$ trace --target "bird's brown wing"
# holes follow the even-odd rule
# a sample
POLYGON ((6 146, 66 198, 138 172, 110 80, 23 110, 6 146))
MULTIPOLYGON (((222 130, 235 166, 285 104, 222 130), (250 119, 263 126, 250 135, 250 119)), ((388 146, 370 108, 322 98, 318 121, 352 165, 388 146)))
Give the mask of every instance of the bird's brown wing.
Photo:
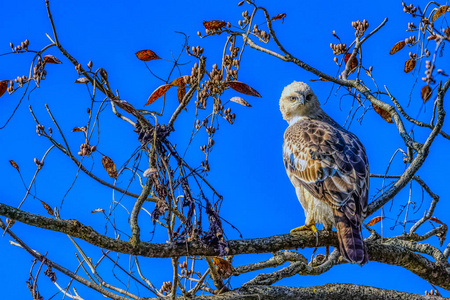
POLYGON ((364 147, 356 136, 337 125, 318 120, 303 119, 288 127, 285 133, 284 149, 283 154, 285 166, 288 173, 294 176, 303 187, 316 198, 326 202, 332 207, 335 218, 336 227, 341 241, 350 245, 341 245, 341 251, 349 260, 362 264, 368 260, 362 240, 361 230, 362 216, 367 207, 369 176, 368 162, 364 147))

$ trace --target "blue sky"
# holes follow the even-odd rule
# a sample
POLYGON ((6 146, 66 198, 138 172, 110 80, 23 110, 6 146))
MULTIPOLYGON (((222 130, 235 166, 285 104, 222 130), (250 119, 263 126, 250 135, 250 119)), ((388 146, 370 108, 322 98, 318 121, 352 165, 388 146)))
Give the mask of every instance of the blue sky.
MULTIPOLYGON (((325 111, 341 124, 345 122, 353 100, 341 90, 337 91, 327 82, 309 82, 317 77, 293 65, 248 48, 243 56, 239 79, 257 90, 263 98, 243 97, 253 106, 249 108, 233 103, 228 105, 237 116, 234 126, 222 121, 215 137, 216 146, 210 157, 211 170, 208 179, 224 197, 220 215, 238 228, 245 238, 260 237, 286 233, 305 222, 303 212, 284 170, 281 151, 284 130, 288 126, 279 113, 278 100, 284 86, 295 80, 308 82, 316 93, 325 111)), ((215 63, 219 64, 226 35, 200 39, 195 32, 203 31, 203 20, 227 20, 235 25, 248 5, 237 7, 238 1, 69 1, 51 1, 53 15, 61 44, 84 66, 92 59, 95 69, 102 67, 107 70, 112 89, 119 89, 121 98, 142 109, 150 94, 161 84, 133 54, 139 50, 150 49, 166 60, 179 54, 184 41, 180 31, 189 35, 189 46, 204 46, 208 69, 215 63)), ((412 97, 407 112, 428 123, 432 110, 432 100, 423 106, 420 96, 424 68, 407 74, 402 71, 410 49, 405 49, 393 56, 388 53, 393 44, 407 37, 407 23, 415 20, 402 12, 401 1, 386 1, 365 5, 351 1, 331 2, 319 1, 257 1, 272 14, 288 13, 284 23, 274 22, 279 39, 292 54, 322 71, 335 75, 337 70, 329 44, 338 42, 331 34, 334 29, 345 44, 350 44, 354 36, 351 21, 367 19, 372 30, 387 17, 389 22, 366 43, 363 49, 364 67, 374 66, 373 73, 380 88, 386 85, 404 107, 412 97)), ((35 133, 35 125, 27 106, 32 106, 42 124, 56 130, 45 110, 44 103, 48 104, 75 152, 83 141, 81 133, 69 133, 74 126, 85 126, 90 99, 85 86, 73 83, 78 76, 72 64, 53 47, 47 53, 62 59, 63 65, 47 65, 47 79, 23 101, 12 121, 0 133, 2 179, 0 183, 2 202, 16 207, 26 192, 17 173, 9 164, 10 158, 17 162, 27 185, 35 172, 34 157, 41 158, 50 143, 35 133)), ((428 283, 402 268, 371 262, 362 268, 352 265, 338 266, 320 276, 294 277, 279 281, 279 285, 306 286, 337 282, 354 283, 417 293, 432 289, 428 283)), ((0 2, 0 25, 2 29, 0 53, 10 52, 9 43, 18 44, 28 37, 31 49, 38 50, 50 43, 45 33, 52 35, 44 1, 25 0, 18 5, 10 1, 0 2)), ((363 111, 358 111, 350 128, 366 146, 372 173, 384 174, 394 151, 405 147, 393 124, 386 123, 372 110, 368 110, 361 123, 357 121, 363 111)), ((102 215, 89 213, 96 208, 108 209, 112 199, 111 191, 80 173, 74 186, 65 198, 61 213, 64 218, 75 218, 103 233, 105 221, 102 215)), ((77 173, 77 167, 58 150, 52 150, 32 192, 52 206, 59 206, 77 173)), ((102 114, 99 150, 112 158, 120 167, 139 145, 131 126, 114 117, 109 107, 102 114)), ((76 267, 75 248, 64 234, 45 231, 17 223, 13 230, 33 248, 73 271, 76 267)), ((21 249, 9 245, 9 236, 0 239, 0 264, 8 279, 1 282, 0 287, 18 298, 29 297, 26 282, 32 258, 21 249)), ((434 214, 448 224, 445 213, 449 207, 442 160, 448 148, 448 141, 439 137, 431 149, 430 156, 418 174, 442 200, 434 214)), ((407 188, 386 205, 383 236, 400 235, 403 227, 396 225, 397 214, 402 221, 405 216, 399 210, 409 201, 407 188)), ((32 54, 1 56, 0 79, 11 79, 28 73, 32 54)), ((158 288, 163 281, 171 280, 170 260, 143 259, 141 265, 158 288)), ((177 129, 169 138, 181 149, 186 146, 193 123, 194 103, 175 123, 177 129)), ((20 100, 22 90, 10 96, 6 94, 0 98, 0 124, 4 123, 20 100)), ((418 212, 407 219, 417 220, 431 201, 414 183, 411 192, 418 212)), ((203 157, 198 147, 206 142, 205 135, 198 135, 186 159, 193 165, 198 165, 203 157)), ((156 74, 165 78, 173 65, 164 59, 147 63, 156 74)), ((101 154, 86 160, 98 176, 113 183, 101 166, 101 154)), ((269 258, 268 254, 235 256, 234 265, 241 265, 269 258)), ((29 196, 22 208, 31 212, 46 215, 39 201, 29 196)), ((41 293, 47 298, 57 291, 43 276, 40 282, 41 293)), ((400 174, 405 168, 400 156, 396 155, 388 174, 400 174)), ((173 111, 178 104, 175 90, 168 92, 166 112, 173 111)), ((405 123, 407 131, 413 129, 417 140, 422 142, 430 132, 405 123)), ((104 299, 97 293, 77 285, 77 289, 85 299, 104 299)), ((190 63, 171 79, 191 73, 192 59, 184 55, 179 63, 190 63)), ((256 274, 250 273, 231 279, 232 288, 239 286, 256 274)), ((372 179, 369 200, 382 188, 382 180, 372 179)), ((80 241, 81 245, 95 261, 100 257, 99 251, 80 241)), ((106 262, 101 274, 115 284, 110 265, 106 262)), ((116 218, 126 228, 127 212, 118 209, 116 218)), ((165 232, 156 227, 154 241, 164 242, 165 232)), ((240 237, 231 227, 225 226, 228 239, 240 237)), ((439 69, 449 64, 445 56, 437 59, 439 69)), ((121 202, 128 208, 132 208, 133 200, 125 196, 121 202)), ((150 239, 153 226, 147 226, 142 239, 150 239)), ((128 174, 117 182, 122 188, 127 186, 128 174)), ((151 224, 149 216, 142 213, 140 222, 151 224)), ((162 103, 159 98, 150 109, 160 110, 162 103)), ((228 99, 238 94, 230 90, 221 99, 228 99)), ((432 229, 431 224, 425 224, 419 233, 432 229)), ((59 274, 62 287, 69 281, 59 274)), ((121 262, 127 265, 127 256, 121 256, 121 262)), ((438 247, 437 237, 429 240, 438 247)), ((168 122, 169 114, 158 121, 168 122)), ((145 207, 151 211, 154 205, 149 203, 145 207)), ((311 252, 304 249, 303 253, 308 258, 311 252)), ((417 5, 424 6, 425 1, 417 1, 417 5)), ((374 226, 379 231, 381 223, 374 226)), ((369 84, 370 78, 362 77, 369 84)))

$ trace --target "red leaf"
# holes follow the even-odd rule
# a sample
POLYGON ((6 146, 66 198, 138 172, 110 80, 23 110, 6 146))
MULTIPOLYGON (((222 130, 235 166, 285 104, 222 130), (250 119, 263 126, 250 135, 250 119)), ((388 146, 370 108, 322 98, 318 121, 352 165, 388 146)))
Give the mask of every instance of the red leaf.
POLYGON ((277 20, 282 19, 282 24, 284 21, 285 16, 286 18, 286 13, 282 13, 280 14, 279 14, 271 18, 273 19, 270 20, 274 21, 277 20))
POLYGON ((53 216, 54 216, 54 212, 52 208, 46 203, 44 201, 40 200, 42 204, 47 211, 47 213, 53 216))
MULTIPOLYGON (((354 72, 355 71, 357 66, 358 66, 358 61, 356 57, 356 55, 352 60, 350 66, 350 72, 354 72)), ((346 53, 344 59, 345 64, 347 64, 347 63, 351 56, 351 53, 346 53)))
POLYGON ((444 225, 446 225, 444 223, 437 218, 436 217, 432 217, 429 219, 439 224, 444 225))
POLYGON ((47 63, 60 64, 62 63, 59 59, 52 55, 48 55, 44 56, 44 61, 47 63))
POLYGON ((256 90, 244 83, 237 81, 230 81, 226 83, 228 84, 227 85, 234 90, 240 93, 257 97, 261 97, 261 96, 256 90))
POLYGON ((328 81, 330 80, 321 77, 318 79, 311 79, 310 81, 314 82, 317 81, 328 81))
POLYGON ((226 22, 224 21, 214 20, 210 20, 212 21, 204 21, 203 24, 204 27, 209 30, 216 30, 222 28, 226 26, 226 22))
POLYGON ((374 218, 366 225, 368 226, 372 226, 384 219, 386 217, 384 217, 379 216, 374 218))
POLYGON ((159 87, 152 93, 147 102, 145 105, 147 105, 151 104, 156 100, 167 92, 173 85, 169 84, 166 84, 159 87))
POLYGON ((143 61, 148 61, 158 59, 160 59, 157 54, 150 50, 142 50, 137 52, 134 54, 138 57, 137 58, 143 61))
POLYGON ((7 90, 8 84, 8 80, 2 80, 4 81, 0 81, 0 98, 7 90))

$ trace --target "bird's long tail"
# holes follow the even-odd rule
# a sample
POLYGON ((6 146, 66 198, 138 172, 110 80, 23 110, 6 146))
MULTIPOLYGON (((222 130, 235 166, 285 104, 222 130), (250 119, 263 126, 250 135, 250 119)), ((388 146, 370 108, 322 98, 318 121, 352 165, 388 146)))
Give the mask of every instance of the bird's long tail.
POLYGON ((368 262, 368 256, 367 249, 365 245, 363 240, 361 228, 361 224, 357 216, 348 209, 342 208, 338 209, 333 209, 334 218, 338 236, 340 253, 344 257, 352 263, 358 264, 361 266, 368 262))

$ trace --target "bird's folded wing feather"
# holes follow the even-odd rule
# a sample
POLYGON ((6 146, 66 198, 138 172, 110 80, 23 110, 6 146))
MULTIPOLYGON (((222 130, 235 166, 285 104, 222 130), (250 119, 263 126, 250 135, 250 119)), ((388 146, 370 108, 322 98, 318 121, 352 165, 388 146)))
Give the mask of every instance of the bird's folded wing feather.
POLYGON ((367 193, 369 172, 367 158, 364 148, 355 135, 326 122, 315 120, 302 120, 290 126, 285 133, 283 156, 286 170, 290 176, 295 178, 304 188, 316 198, 326 202, 334 208, 339 208, 353 220, 356 210, 360 213, 366 209, 367 203, 367 193))

